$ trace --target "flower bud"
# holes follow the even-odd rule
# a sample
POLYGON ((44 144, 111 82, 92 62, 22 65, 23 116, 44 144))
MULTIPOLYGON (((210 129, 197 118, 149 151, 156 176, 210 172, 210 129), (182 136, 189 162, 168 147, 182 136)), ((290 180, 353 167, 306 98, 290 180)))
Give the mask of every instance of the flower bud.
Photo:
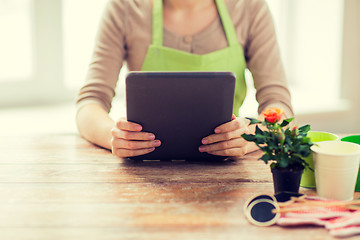
POLYGON ((292 136, 298 136, 299 132, 297 125, 296 127, 295 125, 292 129, 292 136))
POLYGON ((283 131, 279 131, 277 135, 278 135, 278 138, 281 145, 283 145, 285 141, 285 135, 283 131))

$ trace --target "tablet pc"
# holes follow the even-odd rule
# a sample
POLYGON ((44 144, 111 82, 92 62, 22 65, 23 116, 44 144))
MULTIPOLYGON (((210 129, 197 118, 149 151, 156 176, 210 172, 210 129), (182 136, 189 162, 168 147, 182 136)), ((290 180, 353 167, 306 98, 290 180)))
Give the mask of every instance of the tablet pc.
POLYGON ((235 86, 235 75, 230 72, 129 72, 126 78, 126 96, 127 120, 142 125, 143 131, 154 133, 157 139, 161 140, 161 145, 152 152, 141 156, 131 157, 131 159, 144 160, 220 160, 227 158, 210 154, 201 152, 197 149, 202 145, 201 140, 208 135, 213 134, 216 127, 231 120, 232 116, 235 86))

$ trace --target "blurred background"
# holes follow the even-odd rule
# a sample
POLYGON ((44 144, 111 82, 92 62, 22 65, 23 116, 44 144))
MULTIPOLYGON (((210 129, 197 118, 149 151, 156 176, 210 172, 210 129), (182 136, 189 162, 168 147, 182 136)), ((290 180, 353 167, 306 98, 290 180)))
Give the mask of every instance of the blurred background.
MULTIPOLYGON (((84 80, 94 44, 94 40, 100 18, 107 0, 0 0, 0 135, 43 133, 76 133, 75 118, 75 97, 84 80)), ((360 116, 360 98, 358 92, 360 88, 360 0, 267 0, 273 15, 283 60, 291 89, 297 124, 311 124, 312 129, 340 133, 360 133, 360 125, 357 120, 360 116)), ((124 77, 127 69, 122 69, 111 116, 115 119, 124 115, 124 77)), ((250 71, 246 72, 250 92, 241 111, 241 116, 255 116, 257 108, 250 71)))

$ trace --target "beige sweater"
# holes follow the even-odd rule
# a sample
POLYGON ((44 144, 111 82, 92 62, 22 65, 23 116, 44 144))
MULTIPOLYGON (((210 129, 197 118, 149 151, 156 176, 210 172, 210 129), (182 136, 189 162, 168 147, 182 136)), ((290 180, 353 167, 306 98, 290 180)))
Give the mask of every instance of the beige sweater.
MULTIPOLYGON (((85 82, 79 94, 77 101, 78 109, 86 103, 96 102, 103 106, 106 111, 110 111, 112 100, 115 94, 115 89, 121 67, 126 63, 129 71, 140 71, 148 48, 151 43, 152 27, 152 8, 149 0, 109 0, 101 21, 97 35, 94 51, 85 82)), ((269 106, 275 106, 282 107, 288 117, 293 115, 290 98, 290 94, 287 87, 286 78, 275 33, 272 16, 264 0, 224 0, 236 30, 238 40, 243 48, 248 68, 252 73, 256 90, 256 98, 259 104, 259 113, 269 106)), ((204 30, 192 36, 178 36, 164 28, 164 37, 163 44, 168 47, 201 55, 227 47, 227 42, 221 22, 219 18, 204 30)))

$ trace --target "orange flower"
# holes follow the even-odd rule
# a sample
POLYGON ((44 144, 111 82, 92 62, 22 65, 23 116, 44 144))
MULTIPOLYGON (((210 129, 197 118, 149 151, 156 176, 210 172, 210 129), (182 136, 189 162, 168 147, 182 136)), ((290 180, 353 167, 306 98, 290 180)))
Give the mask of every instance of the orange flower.
POLYGON ((269 108, 264 111, 263 114, 264 115, 266 120, 270 123, 275 123, 280 120, 281 120, 281 118, 284 113, 282 109, 273 107, 275 108, 269 108))

